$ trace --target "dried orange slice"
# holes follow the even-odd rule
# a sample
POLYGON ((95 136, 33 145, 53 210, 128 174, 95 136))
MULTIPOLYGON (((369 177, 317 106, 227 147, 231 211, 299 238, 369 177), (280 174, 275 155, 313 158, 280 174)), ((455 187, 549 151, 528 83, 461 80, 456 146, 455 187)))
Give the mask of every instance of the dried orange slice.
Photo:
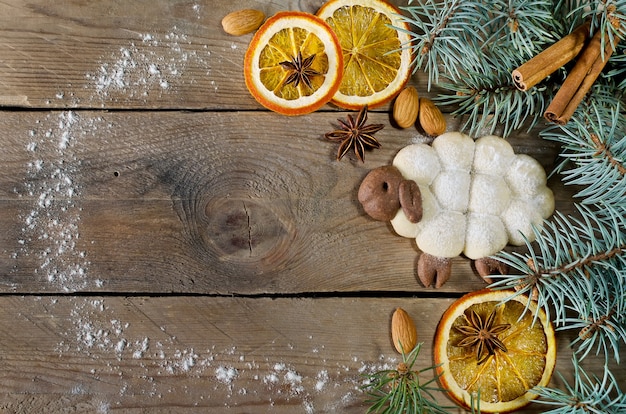
POLYGON ((556 360, 556 344, 553 327, 543 311, 525 296, 516 296, 510 291, 496 291, 487 289, 467 294, 453 303, 443 315, 436 332, 434 342, 434 358, 441 385, 459 405, 469 409, 473 398, 479 400, 481 413, 509 412, 522 407, 538 396, 529 390, 536 386, 547 386, 551 378, 556 360))
POLYGON ((325 22, 312 14, 294 11, 277 13, 266 21, 255 34, 245 54, 244 67, 244 75, 247 88, 257 101, 268 109, 287 115, 299 115, 313 112, 328 102, 336 92, 340 84, 343 71, 343 60, 337 37, 325 22))
POLYGON ((366 105, 372 108, 388 102, 402 90, 411 75, 411 58, 409 30, 408 24, 402 20, 399 9, 382 0, 330 0, 318 10, 317 15, 326 21, 336 33, 340 41, 344 60, 344 76, 339 90, 333 98, 333 103, 344 108, 356 110, 366 105))

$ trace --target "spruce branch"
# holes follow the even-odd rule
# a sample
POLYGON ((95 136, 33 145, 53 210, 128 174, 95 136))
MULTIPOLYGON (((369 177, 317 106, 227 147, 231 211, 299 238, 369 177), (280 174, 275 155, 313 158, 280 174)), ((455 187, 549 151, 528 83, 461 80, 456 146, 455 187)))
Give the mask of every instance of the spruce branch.
POLYGON ((559 31, 559 23, 552 18, 553 2, 548 0, 493 0, 491 6, 492 17, 488 23, 490 36, 485 43, 488 47, 488 54, 499 57, 503 51, 509 54, 515 54, 517 60, 531 58, 537 51, 537 44, 544 44, 558 40, 555 35, 559 31))
POLYGON ((481 1, 452 1, 441 4, 431 0, 426 0, 419 6, 411 6, 403 8, 409 15, 403 19, 415 29, 411 33, 414 70, 424 69, 428 76, 428 89, 434 81, 451 92, 438 98, 442 103, 456 106, 455 116, 468 116, 463 129, 469 129, 471 135, 486 128, 493 133, 500 125, 504 126, 504 136, 521 127, 530 119, 529 129, 536 125, 553 92, 543 87, 525 94, 516 89, 510 77, 510 70, 538 51, 538 45, 555 40, 554 34, 559 24, 551 16, 552 1, 543 0, 495 0, 488 5, 481 1))
POLYGON ((441 70, 446 78, 454 81, 460 79, 466 70, 480 71, 479 45, 483 44, 487 35, 484 25, 480 24, 489 13, 489 6, 481 2, 462 0, 452 0, 441 3, 435 0, 424 0, 417 6, 410 6, 414 1, 409 0, 409 6, 400 8, 407 13, 401 18, 412 28, 409 33, 412 43, 411 48, 414 59, 412 63, 414 70, 424 69, 428 76, 428 90, 435 83, 439 83, 441 70))
POLYGON ((607 40, 614 49, 619 41, 618 39, 626 40, 626 0, 597 0, 590 2, 579 2, 580 4, 572 10, 572 13, 579 13, 583 19, 590 19, 592 23, 592 27, 594 27, 601 32, 602 36, 601 47, 603 51, 607 40))
POLYGON ((558 33, 562 36, 569 33, 574 30, 574 28, 580 25, 586 20, 586 10, 585 5, 591 7, 589 1, 575 0, 559 0, 554 2, 554 8, 553 17, 561 26, 566 31, 558 33))
POLYGON ((562 329, 578 330, 578 336, 572 343, 581 361, 596 347, 596 355, 612 355, 619 364, 620 360, 619 350, 622 342, 626 344, 626 284, 626 277, 616 272, 605 272, 605 278, 582 279, 580 285, 581 289, 595 302, 595 306, 590 306, 589 301, 571 301, 565 306, 578 316, 565 319, 562 329))
POLYGON ((409 413, 422 413, 445 414, 455 407, 441 406, 435 399, 434 392, 444 391, 435 384, 438 377, 434 376, 424 381, 419 376, 426 372, 432 372, 435 367, 429 367, 417 371, 414 366, 423 343, 418 343, 409 354, 402 353, 402 360, 394 370, 383 370, 367 375, 367 382, 363 387, 371 397, 367 402, 370 406, 366 413, 398 414, 409 413))
POLYGON ((587 373, 580 365, 578 360, 575 356, 572 361, 574 369, 574 384, 568 383, 559 372, 558 374, 565 385, 564 389, 558 389, 546 387, 537 387, 533 390, 541 397, 533 403, 555 407, 544 414, 582 414, 586 413, 607 414, 617 414, 626 412, 626 395, 620 389, 614 377, 605 365, 602 378, 587 373))
POLYGON ((618 362, 620 345, 626 342, 626 320, 624 315, 626 276, 626 194, 626 126, 625 117, 621 110, 620 97, 608 83, 595 86, 585 101, 580 105, 570 123, 563 126, 550 127, 540 133, 541 137, 561 143, 563 161, 555 170, 563 175, 564 183, 584 186, 576 196, 582 200, 578 206, 579 218, 566 217, 558 213, 535 234, 537 239, 536 247, 527 255, 505 254, 500 258, 523 274, 519 276, 506 276, 497 282, 498 286, 515 286, 525 292, 535 292, 542 308, 555 312, 554 320, 560 329, 578 329, 580 335, 572 342, 582 359, 595 348, 597 354, 612 355, 618 362))
POLYGON ((625 210, 617 211, 608 206, 601 215, 585 205, 577 205, 580 218, 556 213, 550 221, 545 221, 543 228, 535 228, 536 244, 526 243, 530 253, 502 252, 497 258, 520 273, 516 275, 494 276, 493 288, 516 288, 517 292, 535 296, 538 304, 560 329, 578 329, 582 331, 574 342, 584 357, 594 345, 607 354, 610 349, 618 361, 620 345, 626 344, 626 335, 624 309, 626 302, 624 287, 626 283, 626 221, 625 210), (574 311, 575 317, 568 316, 568 310, 574 311))
MULTIPOLYGON (((405 12, 404 20, 411 28, 408 33, 412 42, 414 71, 423 70, 428 77, 428 90, 435 83, 440 84, 447 83, 449 93, 441 97, 442 102, 457 105, 454 115, 469 117, 463 129, 469 129, 472 134, 485 127, 493 131, 498 123, 504 124, 504 137, 517 129, 527 126, 531 129, 539 120, 538 114, 543 113, 568 68, 563 68, 537 86, 537 90, 524 94, 513 91, 514 84, 510 78, 511 71, 562 36, 570 32, 585 20, 590 20, 592 33, 602 29, 602 41, 616 45, 626 36, 626 0, 562 0, 558 1, 540 0, 494 0, 487 2, 476 0, 421 0, 419 5, 413 5, 414 1, 409 0, 408 6, 400 8, 405 12)), ((612 83, 613 88, 626 88, 626 59, 619 49, 610 60, 610 68, 598 83, 612 83)))
POLYGON ((526 93, 515 91, 510 72, 530 57, 569 33, 584 22, 589 22, 590 37, 600 31, 602 54, 607 43, 615 49, 604 70, 567 125, 547 127, 540 136, 561 143, 561 160, 554 172, 562 175, 565 184, 581 186, 573 215, 556 214, 540 228, 534 228, 535 243, 526 242, 528 253, 504 252, 497 257, 517 273, 496 277, 495 288, 516 288, 518 292, 536 296, 539 307, 545 310, 560 330, 579 331, 573 342, 575 383, 564 390, 540 389, 541 402, 557 407, 549 413, 626 412, 626 397, 619 388, 607 367, 602 378, 591 377, 579 367, 578 360, 594 352, 619 361, 619 351, 626 343, 626 105, 626 0, 493 0, 486 2, 475 0, 422 0, 415 5, 409 0, 405 20, 410 26, 415 69, 426 71, 429 91, 433 82, 445 88, 438 100, 455 108, 453 115, 466 118, 462 129, 469 129, 472 136, 487 129, 493 132, 502 126, 505 136, 518 129, 536 125, 565 77, 574 66, 574 62, 566 64, 526 93))
POLYGON ((618 48, 618 50, 611 58, 609 64, 611 69, 607 73, 606 77, 611 78, 616 80, 617 85, 615 89, 618 91, 622 91, 622 98, 623 96, 623 91, 626 90, 626 47, 618 48))
POLYGON ((503 128, 502 135, 507 136, 512 132, 525 126, 530 129, 537 124, 552 95, 545 87, 537 87, 529 92, 523 92, 517 89, 511 80, 509 71, 501 72, 496 76, 498 68, 494 65, 482 73, 476 72, 469 73, 455 83, 443 83, 439 85, 453 93, 439 96, 436 100, 444 105, 451 105, 458 108, 452 114, 466 119, 461 129, 469 131, 470 135, 476 135, 485 129, 494 134, 498 128, 503 128))
POLYGON ((479 392, 472 392, 470 396, 470 404, 471 414, 481 414, 480 403, 480 390, 477 391, 479 392))
POLYGON ((626 206, 626 114, 623 113, 619 95, 612 94, 612 89, 600 85, 593 90, 587 102, 581 105, 568 124, 557 127, 551 127, 539 133, 543 138, 560 142, 562 146, 561 156, 563 160, 554 171, 562 173, 564 182, 585 187, 575 196, 581 198, 584 204, 593 204, 597 203, 626 206))

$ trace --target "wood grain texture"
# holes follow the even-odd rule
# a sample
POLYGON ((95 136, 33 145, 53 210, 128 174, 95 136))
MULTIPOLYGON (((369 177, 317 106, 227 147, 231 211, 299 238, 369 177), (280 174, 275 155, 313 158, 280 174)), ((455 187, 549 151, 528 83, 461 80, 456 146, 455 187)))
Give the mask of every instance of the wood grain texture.
MULTIPOLYGON (((418 328, 418 341, 431 343, 438 319, 451 300, 439 299, 389 299, 367 298, 290 299, 190 297, 186 298, 118 297, 13 296, 0 298, 0 307, 7 310, 0 317, 0 343, 4 368, 0 373, 0 410, 20 412, 59 412, 72 409, 78 412, 203 412, 208 409, 224 412, 363 413, 367 396, 359 389, 365 382, 364 374, 395 367, 400 358, 390 342, 389 326, 393 310, 400 305, 413 317, 418 328)), ((557 370, 569 366, 568 336, 560 334, 557 370)), ((424 345, 417 362, 420 369, 433 365, 430 345, 424 345)), ((532 405, 521 413, 541 412, 542 406, 532 405)), ((625 379, 623 371, 615 371, 618 378, 625 379)), ((440 401, 447 404, 445 396, 438 394, 440 401)))
MULTIPOLYGON (((390 163, 397 151, 409 143, 430 141, 419 129, 394 129, 388 105, 370 113, 370 121, 387 125, 377 136, 384 147, 367 153, 363 164, 351 156, 336 162, 336 146, 322 137, 348 114, 330 105, 311 115, 289 118, 264 111, 245 89, 241 64, 251 36, 232 37, 221 31, 220 19, 239 8, 257 8, 270 15, 280 10, 316 11, 324 0, 220 1, 154 0, 90 2, 84 1, 6 0, 0 3, 0 340, 0 413, 260 413, 363 413, 366 408, 362 373, 393 367, 398 360, 389 338, 390 315, 398 305, 406 309, 416 322, 424 347, 417 364, 424 367, 431 365, 433 332, 443 311, 461 293, 485 287, 466 258, 455 258, 451 280, 440 290, 421 287, 415 273, 418 251, 413 241, 396 236, 389 225, 367 218, 356 199, 357 186, 370 169, 390 163)), ((516 133, 508 139, 517 152, 531 154, 550 172, 557 163, 559 148, 533 131, 516 133)), ((549 180, 560 212, 571 213, 575 188, 564 187, 556 175, 549 180)), ((559 332, 558 370, 570 379, 572 372, 568 345, 575 333, 559 332)), ((425 75, 417 73, 409 80, 422 96, 436 97, 437 88, 427 92, 425 75)), ((593 372, 601 373, 602 361, 590 357, 584 361, 593 372)), ((447 115, 449 131, 459 129, 462 122, 447 115)), ((624 372, 612 364, 613 373, 624 384, 624 372)), ((521 413, 541 413, 543 406, 532 406, 521 413)), ((552 385, 563 386, 557 376, 552 385)))
MULTIPOLYGON (((242 71, 243 53, 251 36, 234 38, 221 31, 220 20, 231 5, 224 2, 203 3, 186 1, 163 2, 141 1, 132 4, 122 1, 96 3, 80 1, 60 2, 26 1, 11 1, 0 4, 0 35, 3 39, 0 49, 3 59, 0 69, 0 77, 3 81, 0 96, 4 105, 34 107, 189 107, 202 108, 255 106, 252 98, 239 103, 236 98, 245 98, 242 71), (232 82, 233 73, 240 73, 241 82, 232 82)), ((278 5, 256 2, 250 7, 261 7, 271 14, 278 5)))
MULTIPOLYGON (((117 292, 186 292, 228 294, 387 291, 423 291, 416 277, 417 248, 414 241, 396 236, 389 224, 367 218, 355 196, 361 180, 371 168, 389 163, 400 148, 412 142, 429 142, 417 129, 398 130, 389 126, 388 113, 371 113, 370 121, 388 124, 377 136, 384 148, 367 153, 364 164, 351 155, 338 162, 335 158, 336 144, 322 138, 337 122, 335 113, 319 113, 291 119, 273 114, 240 112, 224 113, 60 111, 40 113, 7 112, 0 125, 8 150, 0 154, 0 199, 4 205, 2 219, 2 289, 12 292, 106 291, 117 292)), ((454 273, 443 291, 463 292, 484 286, 467 260, 460 258, 454 261, 454 273)), ((537 138, 521 136, 510 140, 518 151, 532 154, 551 170, 558 148, 537 138)), ((560 212, 571 212, 571 190, 553 181, 560 212)))
MULTIPOLYGON (((243 77, 243 57, 253 35, 231 36, 222 31, 221 18, 230 12, 243 8, 256 8, 269 16, 281 10, 302 10, 314 13, 324 2, 320 0, 260 1, 161 1, 141 0, 130 3, 120 0, 93 3, 78 0, 59 2, 10 0, 0 3, 0 106, 40 108, 92 108, 229 109, 233 110, 261 108, 246 90, 243 77)), ((416 78, 417 82, 425 82, 424 77, 416 78)))

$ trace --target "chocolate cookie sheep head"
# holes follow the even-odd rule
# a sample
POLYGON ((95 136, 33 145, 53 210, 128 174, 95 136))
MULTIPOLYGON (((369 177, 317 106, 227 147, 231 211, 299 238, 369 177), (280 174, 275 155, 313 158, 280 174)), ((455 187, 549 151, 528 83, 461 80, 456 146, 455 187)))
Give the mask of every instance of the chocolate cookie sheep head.
POLYGON ((367 214, 376 220, 384 221, 388 221, 394 218, 400 207, 411 223, 416 223, 420 221, 422 217, 422 203, 420 190, 417 184, 411 180, 405 180, 399 170, 393 166, 384 166, 371 170, 361 183, 358 193, 358 199, 367 214))

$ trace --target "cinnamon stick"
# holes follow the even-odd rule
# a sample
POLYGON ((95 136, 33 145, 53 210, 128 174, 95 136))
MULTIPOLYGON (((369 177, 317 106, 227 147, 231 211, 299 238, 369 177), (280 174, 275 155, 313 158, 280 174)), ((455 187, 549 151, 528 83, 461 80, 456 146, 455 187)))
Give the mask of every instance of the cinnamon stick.
MULTIPOLYGON (((602 53, 601 44, 601 32, 598 31, 582 53, 579 59, 550 104, 543 115, 548 121, 563 125, 567 123, 604 68, 614 50, 608 39, 605 43, 604 53, 602 53)), ((619 40, 616 36, 615 41, 616 45, 619 40)))
POLYGON ((513 81, 518 89, 525 91, 531 88, 571 60, 576 57, 583 47, 588 37, 590 27, 589 23, 584 23, 578 27, 568 35, 564 37, 513 71, 512 74, 513 81))

